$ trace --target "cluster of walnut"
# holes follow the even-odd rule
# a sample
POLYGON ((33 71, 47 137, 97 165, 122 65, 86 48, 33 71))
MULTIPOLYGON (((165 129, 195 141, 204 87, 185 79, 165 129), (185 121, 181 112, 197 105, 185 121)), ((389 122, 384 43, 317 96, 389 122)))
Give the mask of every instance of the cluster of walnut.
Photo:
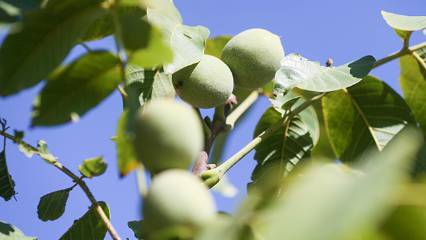
MULTIPOLYGON (((134 147, 138 158, 151 173, 155 174, 150 190, 144 202, 144 221, 150 232, 152 238, 168 229, 185 229, 191 232, 196 232, 199 227, 215 218, 216 212, 214 202, 201 180, 184 169, 188 169, 201 150, 204 145, 204 138, 202 126, 199 116, 191 107, 170 99, 158 99, 147 103, 139 112, 136 118, 134 147)), ((173 83, 180 98, 194 107, 203 108, 211 108, 223 105, 232 94, 234 86, 252 90, 259 88, 274 78, 275 72, 279 69, 281 60, 284 56, 284 51, 279 37, 271 32, 261 29, 249 29, 233 37, 225 46, 222 53, 221 59, 208 55, 204 55, 199 62, 178 71, 172 77, 173 83)))

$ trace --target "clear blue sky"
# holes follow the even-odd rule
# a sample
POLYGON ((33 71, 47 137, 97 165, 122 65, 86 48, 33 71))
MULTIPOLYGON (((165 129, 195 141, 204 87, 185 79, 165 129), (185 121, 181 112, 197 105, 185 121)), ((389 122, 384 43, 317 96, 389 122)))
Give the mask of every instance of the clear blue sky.
MULTIPOLYGON (((381 9, 409 15, 426 15, 426 5, 424 0, 309 0, 288 1, 280 0, 264 0, 260 1, 246 0, 175 0, 183 16, 185 24, 208 26, 212 36, 224 34, 236 34, 248 28, 257 27, 265 28, 281 36, 286 53, 297 52, 310 59, 325 62, 328 57, 332 57, 337 65, 371 53, 378 59, 399 49, 401 45, 400 41, 391 29, 387 27, 380 14, 381 9)), ((0 116, 6 118, 12 127, 26 131, 26 140, 34 144, 39 139, 47 140, 51 151, 67 166, 75 170, 83 159, 102 154, 109 164, 106 174, 88 183, 98 200, 105 200, 110 206, 112 214, 112 221, 121 235, 133 239, 133 235, 127 227, 128 220, 140 219, 140 199, 137 193, 136 183, 134 174, 122 179, 118 179, 114 144, 109 138, 114 135, 116 125, 121 109, 121 100, 119 94, 115 93, 86 115, 76 124, 70 124, 58 127, 29 129, 31 103, 43 85, 39 85, 15 96, 0 99, 0 116)), ((81 216, 87 209, 89 202, 78 187, 71 193, 65 213, 60 219, 53 222, 43 222, 37 219, 36 210, 39 198, 46 193, 67 187, 72 184, 69 179, 60 172, 38 159, 28 159, 9 141, 7 149, 7 155, 9 168, 16 183, 17 201, 4 202, 0 199, 0 220, 12 223, 31 236, 37 236, 40 240, 57 239, 72 224, 73 220, 81 216)), ((268 105, 267 99, 261 99, 250 112, 248 118, 233 132, 224 157, 229 157, 251 139, 255 124, 268 105)), ((233 200, 216 196, 219 209, 231 212, 245 195, 245 188, 254 165, 252 152, 230 172, 230 178, 241 191, 233 200)), ((398 87, 398 61, 375 70, 373 74, 384 80, 394 87, 398 87)), ((113 48, 112 40, 105 40, 90 45, 95 48, 113 48)), ((412 42, 417 43, 426 39, 422 34, 415 34, 412 42)), ((70 59, 82 53, 83 49, 76 47, 71 54, 70 59)))

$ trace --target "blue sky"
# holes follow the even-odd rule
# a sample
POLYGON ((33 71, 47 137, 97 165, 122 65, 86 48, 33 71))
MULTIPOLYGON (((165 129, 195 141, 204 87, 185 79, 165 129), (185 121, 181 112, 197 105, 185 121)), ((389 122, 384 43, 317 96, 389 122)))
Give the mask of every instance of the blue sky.
MULTIPOLYGON (((381 18, 380 11, 384 10, 409 15, 426 15, 426 5, 424 0, 330 0, 315 1, 302 0, 294 1, 272 0, 255 1, 249 0, 174 0, 183 16, 186 25, 203 25, 209 28, 212 36, 224 34, 236 34, 248 28, 257 27, 265 28, 281 36, 286 53, 299 53, 310 59, 325 62, 328 57, 332 57, 336 65, 348 62, 370 53, 378 59, 398 50, 401 46, 401 41, 381 18)), ((35 87, 8 98, 0 98, 0 117, 6 118, 11 127, 26 131, 26 140, 35 144, 38 139, 46 140, 51 151, 68 167, 75 170, 83 159, 102 154, 109 164, 106 174, 88 183, 98 200, 106 201, 111 209, 113 223, 121 235, 132 239, 133 235, 127 227, 128 220, 140 219, 140 203, 134 174, 119 180, 116 166, 115 149, 110 137, 114 135, 116 124, 122 107, 119 94, 115 93, 86 115, 76 124, 70 124, 58 127, 29 129, 31 103, 43 85, 39 84, 35 87)), ((7 148, 7 156, 9 168, 16 183, 17 201, 4 202, 0 199, 0 220, 12 223, 29 235, 36 236, 40 239, 56 239, 79 217, 85 212, 90 203, 77 187, 71 194, 63 217, 53 222, 43 222, 37 219, 36 210, 39 198, 46 193, 68 187, 72 184, 69 179, 60 172, 38 159, 28 159, 9 142, 7 148)), ((242 160, 229 174, 231 180, 240 190, 238 195, 231 199, 216 196, 218 208, 227 211, 233 211, 245 194, 245 188, 254 165, 253 152, 242 160)), ((244 121, 234 131, 225 152, 226 159, 250 141, 255 124, 268 105, 267 99, 260 99, 244 121)), ((398 89, 398 62, 396 61, 373 71, 373 74, 398 89)), ((109 39, 91 44, 92 47, 113 49, 113 42, 109 39)), ((412 44, 425 41, 426 37, 418 33, 413 36, 412 44)), ((67 60, 71 59, 83 52, 82 47, 76 47, 67 60)))

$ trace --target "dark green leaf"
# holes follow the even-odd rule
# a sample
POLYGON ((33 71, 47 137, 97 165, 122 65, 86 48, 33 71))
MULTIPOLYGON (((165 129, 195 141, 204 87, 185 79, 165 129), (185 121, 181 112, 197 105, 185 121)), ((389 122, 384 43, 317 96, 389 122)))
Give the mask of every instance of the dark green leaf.
POLYGON ((397 34, 403 38, 405 38, 409 37, 409 32, 411 32, 421 30, 426 28, 426 16, 406 16, 384 11, 382 11, 382 15, 388 25, 392 27, 392 28, 396 30, 397 34))
POLYGON ((144 221, 142 220, 138 220, 140 221, 129 221, 128 223, 128 227, 133 231, 134 235, 138 240, 141 239, 146 238, 147 234, 146 230, 144 228, 144 221))
POLYGON ((33 126, 45 126, 63 124, 81 116, 97 105, 115 90, 120 81, 119 59, 107 51, 97 51, 86 54, 65 67, 60 69, 50 76, 49 80, 37 98, 34 104, 32 123, 33 126))
POLYGON ((125 176, 135 169, 139 164, 135 155, 132 143, 130 137, 127 132, 128 114, 128 110, 126 110, 121 114, 116 131, 116 139, 115 137, 117 156, 118 168, 120 176, 125 176))
POLYGON ((426 136, 426 108, 424 107, 426 102, 426 46, 424 48, 416 51, 409 55, 406 55, 400 58, 400 65, 401 69, 400 82, 403 95, 407 103, 410 107, 417 121, 420 125, 423 130, 424 135, 426 136))
POLYGON ((3 43, 0 49, 0 95, 7 96, 18 92, 23 89, 33 86, 43 79, 61 63, 80 37, 86 32, 92 22, 107 14, 107 10, 100 6, 102 0, 75 0, 71 1, 57 0, 50 0, 45 8, 28 13, 21 24, 13 26, 3 43))
MULTIPOLYGON (((82 217, 75 221, 74 221, 73 225, 69 228, 65 234, 61 236, 60 240, 99 240, 104 238, 107 232, 107 228, 99 216, 96 210, 96 206, 92 206, 82 217)), ((105 202, 99 202, 99 204, 108 218, 109 219, 110 214, 109 209, 105 202)))
POLYGON ((393 210, 383 223, 382 230, 389 239, 396 240, 404 240, 408 239, 413 240, 422 240, 426 239, 426 228, 423 226, 426 226, 426 209, 424 206, 408 205, 400 205, 393 210))
POLYGON ((95 21, 90 25, 85 33, 80 37, 79 42, 81 42, 92 41, 101 39, 113 34, 114 32, 114 27, 112 18, 111 14, 109 14, 102 17, 101 17, 95 21))
POLYGON ((43 0, 1 0, 12 5, 18 8, 25 10, 31 10, 37 8, 39 8, 43 0))
POLYGON ((412 177, 415 179, 421 179, 425 177, 426 175, 426 142, 423 142, 423 144, 418 153, 414 162, 412 169, 412 177))
POLYGON ((15 185, 14 181, 9 173, 7 165, 6 158, 5 150, 4 150, 0 152, 0 196, 6 201, 10 200, 15 194, 16 194, 14 189, 15 185))
POLYGON ((37 238, 25 236, 23 232, 14 226, 4 222, 0 221, 0 239, 3 240, 37 240, 37 238))
POLYGON ((392 138, 406 126, 414 123, 410 109, 401 97, 391 88, 387 84, 372 76, 368 76, 358 84, 345 90, 330 93, 324 97, 322 101, 325 123, 329 137, 335 152, 338 158, 345 162, 350 162, 363 155, 365 151, 372 147, 381 151, 392 138))
POLYGON ((5 23, 12 23, 18 21, 20 12, 18 8, 3 1, 0 1, 0 24, 5 23))
POLYGON ((296 87, 306 90, 320 92, 327 92, 342 89, 353 85, 362 80, 371 70, 376 60, 371 56, 366 56, 350 63, 336 67, 330 67, 320 66, 319 62, 314 62, 302 57, 302 56, 295 54, 289 54, 281 61, 281 68, 276 72, 275 81, 286 89, 290 89, 296 87))
MULTIPOLYGON (((263 141, 255 148, 256 152, 254 158, 258 163, 252 175, 252 181, 255 183, 263 178, 264 176, 269 174, 271 166, 279 167, 281 176, 285 176, 302 160, 309 157, 311 149, 318 140, 319 130, 318 120, 315 112, 313 108, 308 108, 293 118, 285 125, 263 141)), ((280 107, 276 108, 271 107, 263 114, 256 127, 254 136, 258 136, 261 132, 283 120, 284 111, 280 107)), ((294 96, 286 96, 285 99, 289 100, 294 99, 294 96)), ((276 100, 281 102, 276 105, 282 105, 286 100, 276 100)), ((295 107, 300 104, 299 102, 295 107)))
POLYGON ((300 173, 298 177, 274 205, 256 217, 257 223, 267 223, 258 228, 259 234, 265 239, 286 239, 309 240, 317 239, 338 240, 356 239, 364 231, 374 229, 391 208, 392 200, 398 196, 400 189, 396 187, 403 183, 407 175, 407 169, 419 146, 420 134, 416 134, 412 131, 407 131, 390 144, 382 153, 369 154, 364 160, 360 168, 362 172, 352 170, 341 164, 329 164, 310 167, 305 171, 300 173))
POLYGON ((62 216, 65 210, 66 204, 68 199, 69 193, 72 189, 73 188, 69 188, 61 190, 53 192, 52 192, 41 197, 38 205, 37 210, 38 218, 43 221, 54 220, 55 220, 62 216))
POLYGON ((88 178, 91 178, 102 175, 106 170, 107 168, 107 164, 103 159, 102 157, 94 157, 96 158, 92 158, 84 160, 83 162, 84 163, 79 166, 79 170, 82 175, 88 178))
POLYGON ((223 35, 225 36, 219 36, 214 38, 208 39, 206 43, 205 54, 206 54, 218 57, 216 58, 221 58, 222 51, 227 42, 231 39, 232 36, 228 35, 223 35))

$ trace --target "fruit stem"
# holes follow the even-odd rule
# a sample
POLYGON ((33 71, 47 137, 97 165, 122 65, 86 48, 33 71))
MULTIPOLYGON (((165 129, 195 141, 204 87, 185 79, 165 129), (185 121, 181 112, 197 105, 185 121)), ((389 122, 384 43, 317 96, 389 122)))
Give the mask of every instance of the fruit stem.
POLYGON ((254 91, 250 93, 246 99, 239 104, 237 108, 232 111, 227 117, 225 123, 228 128, 229 126, 229 129, 232 129, 237 121, 256 101, 259 95, 258 91, 254 91))
POLYGON ((206 185, 210 188, 217 184, 227 171, 228 171, 236 164, 245 156, 263 141, 284 125, 294 117, 307 108, 312 105, 312 103, 322 98, 327 93, 322 93, 317 95, 306 101, 290 112, 279 122, 270 127, 261 133, 239 151, 224 162, 216 168, 209 170, 205 171, 200 175, 206 185))
MULTIPOLYGON (((74 183, 78 184, 92 204, 96 209, 99 216, 106 227, 112 239, 117 240, 121 239, 105 213, 101 207, 98 203, 93 194, 83 179, 79 177, 61 163, 56 159, 54 161, 50 160, 46 161, 46 162, 55 167, 66 175, 71 178, 74 183)), ((10 134, 5 131, 0 131, 0 135, 1 135, 17 144, 22 144, 29 148, 34 154, 38 155, 43 158, 40 153, 39 149, 26 142, 21 139, 10 134)))

